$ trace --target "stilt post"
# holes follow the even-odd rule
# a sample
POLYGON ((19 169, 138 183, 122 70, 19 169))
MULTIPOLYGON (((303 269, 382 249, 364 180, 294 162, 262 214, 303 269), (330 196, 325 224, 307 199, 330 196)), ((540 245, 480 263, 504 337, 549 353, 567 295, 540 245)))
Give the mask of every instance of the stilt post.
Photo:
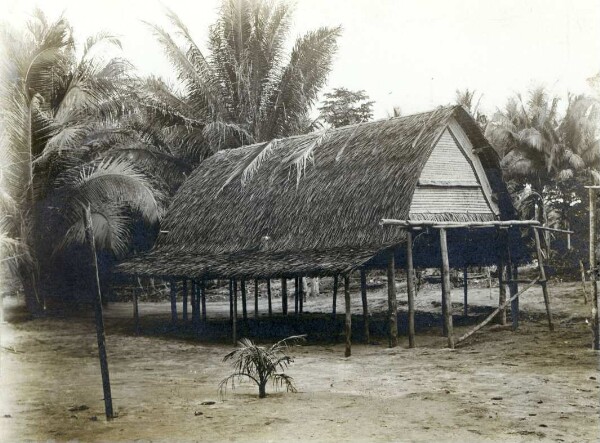
POLYGON ((237 281, 233 278, 232 287, 233 308, 232 329, 232 338, 234 347, 237 343, 237 310, 238 306, 237 293, 237 281))
POLYGON ((338 274, 334 275, 333 290, 333 295, 332 300, 333 298, 332 305, 332 317, 335 322, 336 318, 337 299, 338 283, 338 274))
MULTIPOLYGON (((139 334, 140 332, 139 306, 138 305, 138 288, 134 281, 133 296, 133 311, 135 330, 135 334, 139 334)), ((138 281, 137 277, 135 280, 138 281)))
POLYGON ((268 307, 268 314, 270 318, 272 315, 272 299, 271 284, 271 280, 269 279, 267 279, 267 287, 268 307))
POLYGON ((176 302, 177 292, 177 281, 174 277, 170 281, 170 294, 171 310, 171 314, 172 324, 174 327, 177 323, 178 318, 177 317, 177 306, 176 302))
POLYGON ((597 193, 598 189, 589 188, 589 213, 590 237, 589 258, 590 278, 592 285, 593 296, 592 315, 592 326, 594 335, 593 350, 600 350, 600 301, 598 283, 599 277, 595 274, 598 272, 597 249, 597 193))
POLYGON ((414 273, 413 256, 413 246, 412 231, 407 230, 406 234, 407 234, 406 242, 407 284, 408 312, 408 326, 409 348, 415 348, 415 306, 414 302, 415 294, 414 273))
POLYGON ((369 344, 370 340, 369 315, 368 307, 367 292, 366 270, 364 268, 360 270, 360 278, 361 294, 363 313, 364 331, 365 343, 369 344))
POLYGON ((240 282, 242 301, 242 310, 243 318, 244 322, 247 322, 247 306, 246 281, 242 278, 240 282))
POLYGON ((288 316, 288 303, 287 282, 287 278, 282 278, 281 281, 281 287, 282 307, 282 311, 284 316, 288 316))
POLYGON ((345 309, 345 357, 351 357, 351 302, 349 284, 349 276, 346 274, 344 277, 344 287, 345 309))
POLYGON ((463 290, 464 294, 463 301, 463 314, 466 318, 468 315, 468 269, 466 265, 465 265, 463 269, 463 290))
POLYGON ((206 315, 206 284, 204 278, 203 278, 200 283, 200 293, 202 309, 202 322, 205 323, 207 318, 206 315))
POLYGON ((389 347, 392 348, 398 346, 398 331, 397 308, 397 300, 395 282, 395 265, 394 250, 392 249, 388 251, 387 269, 388 289, 388 321, 389 343, 389 347))
POLYGON ((294 311, 295 315, 298 315, 299 311, 299 295, 300 297, 299 290, 300 292, 299 285, 299 278, 295 276, 294 281, 294 311))
POLYGON ((259 283, 258 279, 254 279, 254 302, 255 300, 254 309, 254 315, 255 319, 258 319, 258 314, 259 308, 258 308, 259 288, 259 283))
POLYGON ((445 228, 440 228, 440 247, 442 259, 442 275, 444 299, 445 310, 444 317, 444 322, 447 328, 448 346, 450 349, 454 349, 454 339, 452 315, 450 280, 450 272, 447 242, 447 234, 445 228))
POLYGON ((182 284, 182 313, 183 321, 187 323, 188 317, 188 282, 187 278, 184 278, 182 284))
POLYGON ((543 254, 541 246, 539 233, 537 229, 533 228, 536 246, 540 279, 540 286, 541 284, 545 304, 549 327, 550 331, 554 331, 554 327, 553 322, 547 285, 543 254))
MULTIPOLYGON (((497 269, 498 273, 499 293, 498 305, 503 306, 506 300, 505 272, 505 267, 504 260, 500 257, 498 261, 497 269)), ((506 308, 500 310, 498 317, 498 321, 500 325, 506 325, 507 321, 506 308)))
POLYGON ((108 421, 114 417, 110 381, 106 350, 105 333, 102 308, 102 300, 100 283, 98 271, 97 259, 95 243, 94 239, 90 206, 88 205, 85 209, 83 216, 84 221, 85 239, 90 248, 91 269, 93 276, 93 295, 95 311, 95 320, 99 358, 103 388, 106 417, 108 421))
POLYGON ((303 312, 304 300, 306 295, 304 289, 304 279, 301 275, 298 278, 299 287, 298 291, 299 299, 299 313, 302 314, 303 312))

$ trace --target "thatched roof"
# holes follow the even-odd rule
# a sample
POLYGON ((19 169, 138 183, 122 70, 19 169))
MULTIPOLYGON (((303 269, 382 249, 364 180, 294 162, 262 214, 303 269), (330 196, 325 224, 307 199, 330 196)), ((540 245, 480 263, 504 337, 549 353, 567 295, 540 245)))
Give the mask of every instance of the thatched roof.
MULTIPOLYGON (((347 271, 363 264, 383 250, 404 240, 404 233, 400 228, 379 226, 381 218, 407 218, 411 201, 420 173, 447 123, 452 119, 457 120, 477 150, 500 207, 502 219, 511 218, 513 209, 502 179, 497 155, 482 135, 477 125, 462 107, 452 106, 414 115, 366 123, 219 152, 201 164, 179 189, 161 226, 162 231, 153 250, 120 265, 122 272, 153 276, 206 277, 264 277, 329 274, 347 271)), ((481 221, 479 214, 444 214, 443 219, 481 221)))

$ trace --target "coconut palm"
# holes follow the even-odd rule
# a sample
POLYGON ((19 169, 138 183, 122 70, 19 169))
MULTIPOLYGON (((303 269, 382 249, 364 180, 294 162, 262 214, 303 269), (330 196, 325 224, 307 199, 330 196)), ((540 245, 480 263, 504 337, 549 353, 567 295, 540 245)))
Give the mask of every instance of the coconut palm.
POLYGON ((14 205, 10 213, 9 236, 25 245, 31 259, 21 264, 18 273, 25 290, 29 311, 37 311, 43 303, 40 284, 52 270, 53 256, 60 245, 82 239, 77 233, 82 206, 90 204, 96 219, 94 234, 98 244, 106 246, 111 253, 122 253, 127 232, 124 215, 139 214, 150 223, 156 221, 160 211, 153 186, 131 163, 124 155, 99 152, 90 141, 109 136, 113 138, 118 131, 117 122, 125 111, 127 87, 130 83, 129 64, 119 57, 110 56, 108 50, 121 44, 113 35, 103 33, 88 39, 84 44, 81 57, 77 59, 70 26, 63 17, 51 24, 40 10, 36 10, 24 33, 20 34, 8 27, 4 27, 3 40, 6 57, 0 99, 3 107, 2 126, 5 130, 0 149, 3 162, 3 186, 14 205))
POLYGON ((312 129, 309 112, 329 72, 340 28, 322 28, 309 32, 296 41, 290 54, 285 53, 284 46, 289 30, 292 11, 288 3, 254 0, 223 0, 216 23, 210 28, 209 55, 205 56, 182 21, 171 10, 166 14, 175 31, 171 33, 156 25, 150 26, 176 71, 179 88, 170 87, 164 82, 153 77, 147 80, 144 102, 162 121, 177 143, 179 151, 197 160, 217 150, 306 132, 312 129))
POLYGON ((266 398, 266 386, 270 380, 275 388, 285 386, 287 391, 296 392, 292 377, 283 372, 293 360, 286 352, 291 345, 304 341, 305 335, 292 336, 282 340, 269 347, 258 346, 250 340, 246 338, 240 340, 236 349, 225 356, 223 362, 230 361, 235 371, 220 382, 219 390, 223 395, 229 383, 234 390, 236 380, 247 378, 254 382, 259 388, 259 398, 266 398))

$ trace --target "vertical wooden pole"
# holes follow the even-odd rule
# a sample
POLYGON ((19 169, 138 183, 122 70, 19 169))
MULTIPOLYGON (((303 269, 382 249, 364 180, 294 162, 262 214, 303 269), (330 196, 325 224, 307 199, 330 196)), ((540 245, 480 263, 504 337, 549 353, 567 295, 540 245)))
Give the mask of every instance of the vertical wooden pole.
POLYGON ((259 283, 258 279, 254 279, 254 302, 255 300, 254 309, 254 315, 255 319, 258 319, 258 315, 259 309, 258 304, 259 300, 259 283))
POLYGON ((445 338, 448 336, 448 326, 446 321, 447 313, 447 302, 446 298, 447 292, 446 282, 444 278, 444 272, 443 267, 440 268, 441 284, 441 299, 442 321, 442 334, 445 338))
POLYGON ((303 309, 305 293, 304 288, 304 279, 301 275, 298 278, 299 287, 298 291, 299 299, 299 312, 303 314, 303 309))
POLYGON ((247 320, 247 312, 246 281, 243 279, 241 279, 240 284, 241 288, 242 304, 242 309, 243 319, 245 323, 247 320))
POLYGON ((360 278, 361 294, 363 313, 365 343, 369 344, 370 340, 369 315, 368 307, 367 292, 366 270, 364 268, 360 270, 360 278))
POLYGON ((94 239, 90 206, 88 205, 85 209, 83 216, 86 241, 90 247, 91 268, 93 273, 93 283, 96 331, 103 390, 105 407, 105 413, 107 420, 114 418, 109 372, 106 349, 104 321, 103 323, 102 300, 98 270, 95 243, 94 239))
POLYGON ((234 347, 237 343, 237 307, 238 302, 237 297, 237 281, 233 278, 232 289, 233 307, 232 330, 232 336, 234 347))
POLYGON ((351 357, 351 302, 349 284, 349 276, 346 274, 344 277, 344 287, 345 309, 345 357, 351 357))
POLYGON ((389 343, 389 347, 392 348, 398 346, 398 331, 397 308, 397 300, 395 282, 395 264, 394 251, 393 249, 388 252, 387 274, 388 284, 388 321, 389 343))
MULTIPOLYGON (((498 261, 497 267, 498 273, 499 294, 499 298, 498 300, 499 306, 503 306, 506 302, 506 298, 505 273, 505 268, 504 261, 501 256, 498 261)), ((497 318, 500 325, 506 325, 507 321, 506 308, 501 309, 497 318)))
POLYGON ((288 303, 287 282, 287 278, 282 278, 281 281, 281 286, 282 308, 282 312, 284 316, 288 316, 288 303))
POLYGON ((190 302, 192 314, 191 313, 192 322, 193 324, 197 324, 198 320, 198 318, 196 310, 196 297, 197 289, 196 280, 192 279, 191 281, 190 279, 190 302))
POLYGON ((268 314, 270 318, 272 315, 272 302, 271 283, 271 279, 267 279, 267 287, 268 307, 268 314))
POLYGON ((230 312, 230 319, 232 322, 233 318, 233 279, 230 279, 229 282, 229 292, 230 312))
POLYGON ((447 234, 445 228, 440 228, 440 245, 442 260, 442 275, 444 298, 445 311, 444 320, 447 329, 448 345, 449 348, 454 349, 454 340, 452 314, 451 298, 450 281, 450 272, 447 242, 447 234))
POLYGON ((593 350, 600 350, 600 301, 598 283, 598 278, 596 274, 599 265, 597 261, 597 222, 596 218, 597 214, 597 189, 589 188, 589 213, 590 237, 589 258, 590 278, 592 285, 593 296, 592 315, 592 326, 594 334, 593 350))
POLYGON ((203 278, 200 283, 200 293, 202 309, 202 322, 205 323, 207 319, 206 312, 206 286, 204 278, 203 278))
POLYGON ((337 319, 336 318, 337 301, 338 281, 338 274, 334 275, 333 290, 332 314, 333 320, 337 319))
POLYGON ((538 260, 538 264, 540 276, 540 283, 542 288, 545 305, 547 314, 549 327, 550 331, 554 331, 554 327, 553 322, 547 285, 546 277, 543 254, 540 239, 539 233, 537 229, 533 228, 536 246, 537 256, 538 260))
POLYGON ((468 269, 467 265, 465 265, 463 271, 463 289, 464 293, 463 304, 463 314, 466 318, 468 315, 468 269))
POLYGON ((175 325, 177 324, 177 306, 176 302, 177 292, 177 280, 173 277, 170 282, 171 289, 170 296, 171 308, 172 324, 175 325))
POLYGON ((408 309, 408 326, 409 348, 415 348, 415 308, 414 301, 415 293, 414 276, 412 231, 407 230, 406 257, 407 271, 407 287, 408 309))
POLYGON ((138 305, 138 287, 137 287, 134 282, 133 295, 133 312, 135 328, 135 334, 139 334, 140 332, 139 306, 138 305))
POLYGON ((298 315, 299 309, 299 278, 295 276, 294 281, 294 311, 295 315, 298 315))
POLYGON ((188 282, 187 278, 184 278, 182 284, 182 313, 183 321, 187 323, 188 317, 188 282))

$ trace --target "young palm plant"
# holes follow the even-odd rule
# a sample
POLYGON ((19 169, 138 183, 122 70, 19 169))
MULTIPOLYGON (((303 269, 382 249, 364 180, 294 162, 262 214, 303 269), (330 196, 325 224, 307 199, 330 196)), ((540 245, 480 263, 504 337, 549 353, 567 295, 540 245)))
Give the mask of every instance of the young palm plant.
POLYGON ((234 389, 236 381, 247 378, 254 382, 259 388, 259 398, 266 398, 266 385, 271 381, 275 389, 285 386, 288 392, 296 392, 292 377, 283 372, 293 360, 286 352, 289 347, 304 341, 305 335, 287 337, 269 347, 260 346, 254 343, 250 339, 244 338, 238 342, 238 347, 224 357, 223 362, 231 362, 234 372, 220 382, 219 391, 222 396, 229 385, 234 389))

